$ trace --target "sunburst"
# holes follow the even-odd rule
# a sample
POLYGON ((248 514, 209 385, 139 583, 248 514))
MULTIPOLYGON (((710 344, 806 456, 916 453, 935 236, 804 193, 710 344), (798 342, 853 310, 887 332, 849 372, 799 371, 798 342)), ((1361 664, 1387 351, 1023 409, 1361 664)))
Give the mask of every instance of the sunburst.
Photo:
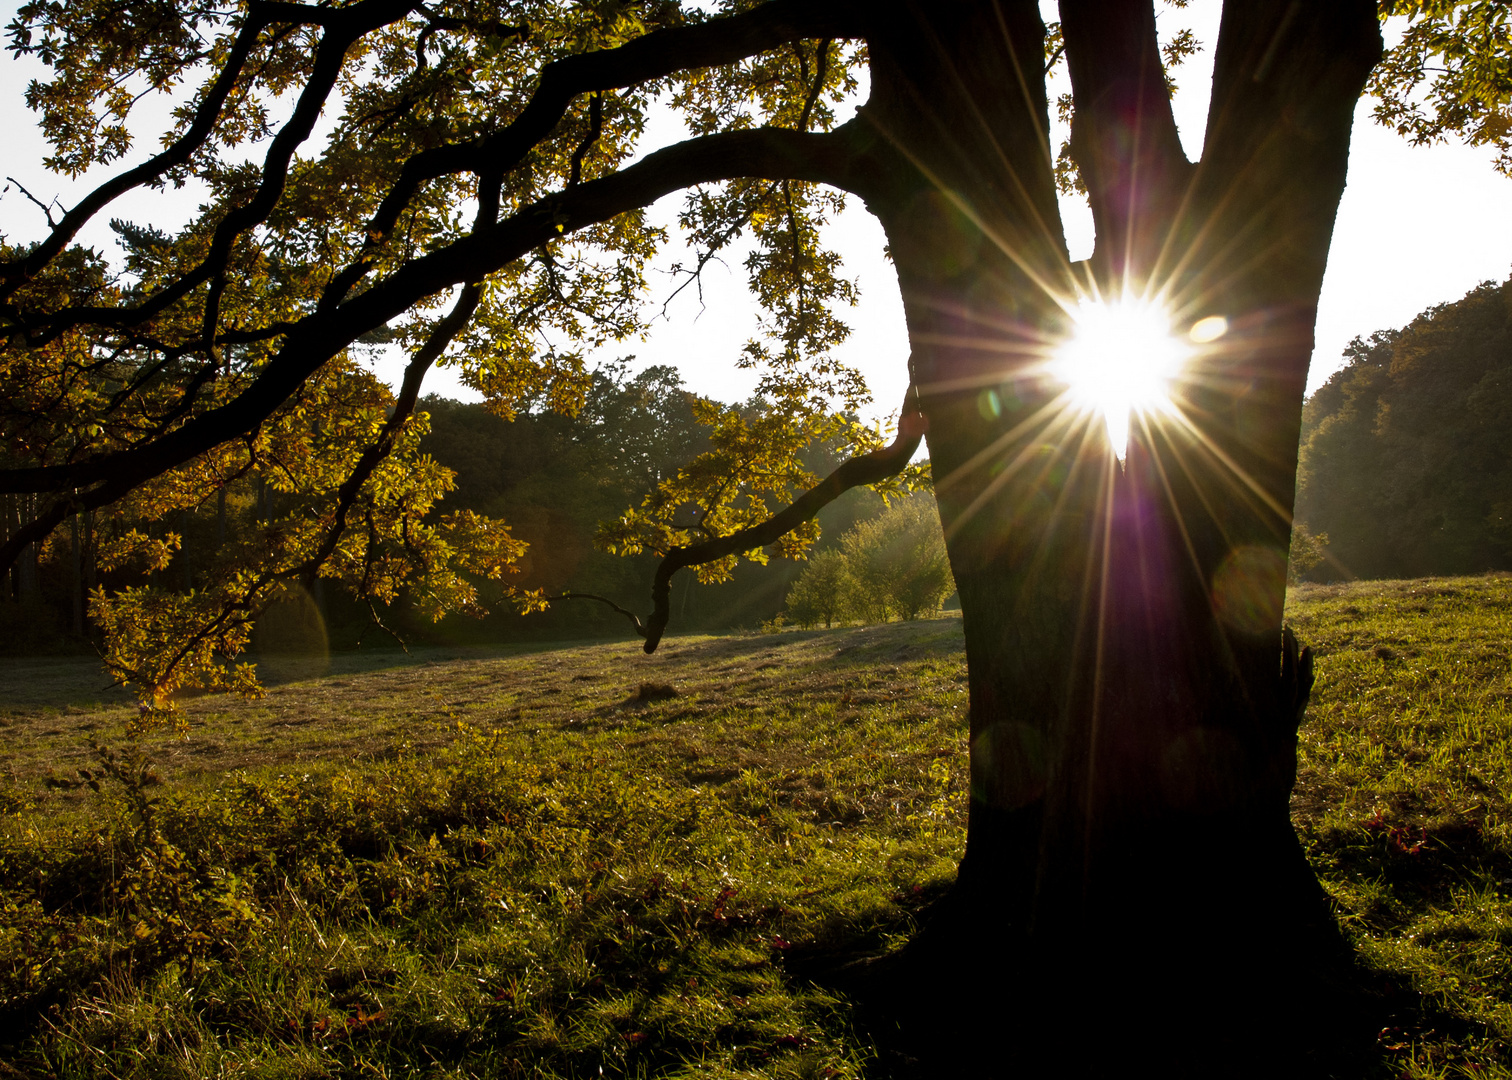
POLYGON ((1160 305, 1127 296, 1115 301, 1085 300, 1071 309, 1072 330, 1054 350, 1046 367, 1050 376, 1065 386, 1069 405, 1102 417, 1110 448, 1120 461, 1125 458, 1133 418, 1172 412, 1172 387, 1194 354, 1187 336, 1174 332, 1171 318, 1160 305))

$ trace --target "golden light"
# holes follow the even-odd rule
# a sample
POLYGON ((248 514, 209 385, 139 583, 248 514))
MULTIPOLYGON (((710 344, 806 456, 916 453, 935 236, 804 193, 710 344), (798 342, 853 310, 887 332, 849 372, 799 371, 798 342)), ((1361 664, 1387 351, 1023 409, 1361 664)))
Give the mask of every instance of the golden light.
POLYGON ((1104 419, 1109 443, 1120 462, 1126 457, 1131 420, 1135 414, 1152 414, 1171 410, 1171 387, 1191 353, 1188 345, 1173 334, 1169 317, 1157 306, 1130 299, 1112 303, 1085 301, 1073 312, 1073 331, 1057 349, 1048 366, 1050 375, 1065 385, 1072 404, 1100 414, 1104 419))

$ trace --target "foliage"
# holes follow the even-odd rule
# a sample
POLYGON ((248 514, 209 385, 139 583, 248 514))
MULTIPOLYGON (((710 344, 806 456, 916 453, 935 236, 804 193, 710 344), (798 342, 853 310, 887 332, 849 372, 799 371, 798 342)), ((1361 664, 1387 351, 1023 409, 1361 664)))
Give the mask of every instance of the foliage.
MULTIPOLYGON (((495 581, 510 573, 524 549, 503 524, 468 510, 434 515, 431 508, 452 485, 451 473, 420 451, 426 423, 419 416, 393 426, 386 414, 394 398, 375 377, 348 363, 325 367, 251 438, 223 446, 192 465, 146 484, 90 516, 90 572, 106 580, 90 596, 89 615, 103 635, 104 656, 116 678, 136 685, 144 703, 142 722, 149 724, 173 713, 175 696, 181 690, 258 692, 252 666, 230 661, 245 650, 256 617, 292 584, 318 576, 378 602, 391 603, 403 592, 426 619, 477 609, 476 588, 462 574, 495 581), (186 552, 183 541, 194 516, 220 516, 219 534, 186 552), (352 491, 346 481, 377 438, 388 451, 370 467, 362 487, 352 491), (246 505, 227 530, 224 503, 228 490, 257 490, 257 505, 246 505), (166 517, 177 529, 156 524, 166 517)), ((68 554, 56 539, 41 552, 44 563, 68 554)))
MULTIPOLYGON (((673 368, 652 365, 631 377, 624 369, 596 371, 582 410, 571 418, 544 408, 521 411, 507 424, 480 406, 426 399, 432 429, 422 447, 458 474, 447 503, 510 520, 514 535, 531 545, 518 564, 517 588, 555 595, 571 592, 596 594, 644 611, 656 561, 650 551, 620 558, 621 547, 601 538, 623 526, 624 507, 670 502, 665 493, 688 480, 679 473, 690 459, 716 476, 718 451, 710 451, 711 431, 699 419, 734 412, 756 427, 767 425, 771 404, 755 399, 736 410, 699 399, 686 391, 673 368)), ((679 628, 720 629, 753 624, 774 615, 796 570, 792 563, 770 563, 747 560, 724 582, 691 588, 691 575, 677 583, 676 621, 679 628)), ((507 609, 473 627, 455 619, 433 631, 395 616, 408 640, 476 640, 587 633, 620 634, 630 629, 624 618, 598 603, 554 603, 549 611, 518 618, 507 609)), ((842 496, 819 513, 814 527, 840 532, 880 500, 859 489, 842 496)), ((822 443, 807 449, 796 462, 804 477, 823 475, 838 465, 846 448, 822 443)))
POLYGON ((1296 584, 1308 573, 1323 563, 1328 557, 1326 550, 1329 543, 1328 533, 1313 534, 1303 522, 1294 522, 1289 546, 1288 569, 1288 584, 1296 584))
POLYGON ((1383 0, 1382 17, 1405 16, 1409 21, 1401 40, 1374 71, 1366 93, 1377 98, 1374 119, 1419 145, 1443 142, 1451 134, 1473 146, 1490 145, 1497 151, 1495 166, 1502 174, 1512 175, 1512 14, 1501 0, 1383 0))
POLYGON ((1297 516, 1310 530, 1329 536, 1329 562, 1315 572, 1330 576, 1345 572, 1364 577, 1479 571, 1512 567, 1512 444, 1505 418, 1512 413, 1512 282, 1497 285, 1488 281, 1457 302, 1431 308, 1403 330, 1377 332, 1368 342, 1357 339, 1345 353, 1351 360, 1311 397, 1304 412, 1297 516))
POLYGON ((854 527, 841 541, 854 587, 852 606, 874 621, 886 621, 895 615, 907 620, 934 613, 954 588, 939 517, 932 495, 918 494, 896 503, 883 513, 854 527))
POLYGON ((847 558, 842 550, 831 548, 813 554, 787 594, 784 606, 786 614, 801 628, 810 629, 822 623, 826 629, 849 615, 849 594, 852 587, 847 558))
MULTIPOLYGON (((59 525, 103 511, 101 546, 135 536, 140 579, 97 582, 95 617, 120 676, 137 684, 153 712, 168 710, 178 689, 256 689, 249 670, 231 666, 255 614, 290 583, 328 579, 362 603, 385 604, 405 589, 427 616, 476 609, 476 578, 495 577, 523 552, 498 521, 430 515, 446 476, 415 453, 419 381, 433 364, 454 364, 502 418, 541 407, 572 416, 593 390, 583 353, 641 333, 646 324, 644 266, 665 236, 638 209, 660 195, 641 189, 619 210, 579 221, 570 207, 626 173, 653 97, 663 95, 698 134, 777 128, 799 133, 828 130, 865 50, 727 11, 767 41, 716 65, 696 60, 718 37, 701 30, 708 17, 671 2, 583 7, 533 0, 509 9, 462 0, 430 6, 371 0, 339 7, 244 2, 228 6, 88 0, 79 4, 23 3, 8 29, 10 47, 51 67, 26 93, 54 150, 46 165, 69 175, 118 160, 142 139, 137 111, 142 98, 175 94, 174 122, 158 153, 112 177, 31 243, 0 247, 0 464, 30 492, 38 468, 48 495, 7 524, 4 561, 27 560, 59 525), (217 551, 214 571, 184 571, 189 586, 162 592, 180 517, 247 489, 276 491, 282 512, 217 551), (74 244, 79 229, 126 189, 170 183, 200 192, 201 213, 181 231, 116 219, 121 255, 112 260, 74 244), (407 352, 407 380, 394 398, 357 363, 365 347, 407 352), (520 228, 524 246, 493 242, 491 230, 520 228), (332 126, 323 144, 310 139, 322 110, 332 126)), ((828 353, 848 332, 834 311, 856 295, 818 233, 842 196, 808 181, 749 179, 738 168, 727 183, 693 183, 680 219, 701 250, 684 283, 740 236, 756 241, 746 271, 769 316, 739 362, 763 368, 761 391, 784 409, 782 421, 708 416, 726 456, 697 466, 686 482, 712 521, 740 520, 809 477, 799 457, 808 438, 833 438, 848 424, 827 414, 865 399, 864 383, 828 353)), ((539 607, 539 596, 515 590, 522 608, 539 607)))
MULTIPOLYGON (((645 560, 622 560, 596 551, 593 540, 600 522, 614 519, 626 506, 638 503, 708 442, 694 412, 694 401, 672 367, 651 366, 631 376, 622 368, 594 372, 580 410, 572 417, 541 406, 521 410, 507 423, 482 405, 466 405, 433 397, 424 400, 432 428, 422 444, 427 452, 456 471, 456 487, 446 502, 510 522, 513 534, 528 545, 519 563, 518 588, 556 595, 573 590, 614 597, 626 603, 644 602, 652 571, 645 560)), ((507 604, 472 633, 453 619, 441 632, 453 636, 558 633, 574 629, 621 632, 624 621, 598 605, 555 605, 551 611, 517 621, 507 604)), ((400 615, 406 637, 430 638, 429 631, 400 615)))
MULTIPOLYGON (((571 416, 591 393, 587 351, 641 334, 648 322, 644 269, 665 237, 643 209, 667 193, 685 191, 679 222, 698 248, 681 286, 742 237, 752 242, 745 275, 764 313, 761 331, 732 361, 759 369, 763 414, 702 404, 711 444, 602 535, 616 552, 657 552, 749 525, 813 480, 802 453, 812 443, 866 451, 878 438, 849 419, 867 394, 861 378, 834 359, 856 291, 820 231, 845 201, 829 161, 842 102, 858 88, 867 25, 849 6, 726 3, 713 12, 667 0, 607 5, 435 3, 365 0, 344 5, 36 0, 20 5, 8 29, 9 48, 50 68, 25 94, 53 150, 45 165, 68 176, 120 162, 143 137, 140 102, 172 94, 172 125, 141 164, 120 169, 60 218, 42 205, 43 239, 0 246, 0 471, 28 505, 7 522, 3 561, 20 566, 23 592, 61 527, 91 531, 100 512, 99 551, 125 543, 139 571, 95 582, 94 617, 119 676, 138 685, 151 712, 167 711, 179 689, 256 689, 250 672, 233 664, 251 617, 287 586, 327 580, 364 605, 410 591, 427 615, 478 609, 475 578, 501 575, 523 550, 498 521, 427 517, 446 479, 414 455, 413 414, 426 370, 450 363, 502 418, 545 407, 571 416), (107 255, 79 246, 80 229, 129 189, 171 185, 195 190, 201 210, 182 230, 112 218, 120 252, 107 255), (170 565, 180 517, 255 489, 263 525, 216 549, 213 570, 170 565), (675 110, 694 137, 663 153, 636 160, 653 100, 675 110), (381 347, 407 354, 406 382, 393 401, 359 366, 363 349, 381 347), (262 500, 271 487, 287 511, 270 517, 262 500), (188 584, 164 592, 168 573, 188 584)), ((1505 147, 1507 90, 1505 5, 1401 2, 1385 9, 1409 16, 1408 36, 1376 79, 1384 119, 1420 141, 1452 132, 1505 147), (1431 109, 1415 100, 1426 79, 1431 109)), ((1166 76, 1202 44, 1179 32, 1159 42, 1166 76)), ((783 539, 781 554, 800 555, 815 538, 812 525, 783 539)), ((735 557, 700 568, 705 581, 728 580, 735 557)), ((1046 68, 1064 59, 1064 36, 1050 27, 1046 68)), ((1056 172, 1063 187, 1081 183, 1067 153, 1056 172)), ((522 608, 540 607, 540 595, 516 589, 522 608)))
POLYGON ((873 516, 859 522, 840 538, 838 549, 828 549, 813 556, 788 593, 785 609, 795 622, 806 628, 848 619, 884 623, 895 616, 907 620, 933 614, 955 589, 934 498, 924 492, 894 502, 873 516))
MULTIPOLYGON (((649 551, 662 556, 673 548, 732 534, 759 524, 820 480, 801 452, 816 446, 830 448, 836 457, 872 452, 885 444, 880 432, 844 415, 815 415, 791 411, 759 399, 740 407, 724 407, 710 401, 694 405, 700 422, 709 427, 710 448, 660 484, 643 502, 600 530, 598 542, 605 550, 627 556, 649 551)), ((810 520, 782 536, 773 547, 780 556, 800 558, 819 536, 818 520, 810 520)), ((927 484, 923 468, 911 467, 900 475, 872 486, 886 496, 927 484)), ((707 583, 728 581, 739 559, 734 555, 697 566, 698 580, 707 583)), ((765 563, 765 551, 746 552, 746 558, 765 563)))

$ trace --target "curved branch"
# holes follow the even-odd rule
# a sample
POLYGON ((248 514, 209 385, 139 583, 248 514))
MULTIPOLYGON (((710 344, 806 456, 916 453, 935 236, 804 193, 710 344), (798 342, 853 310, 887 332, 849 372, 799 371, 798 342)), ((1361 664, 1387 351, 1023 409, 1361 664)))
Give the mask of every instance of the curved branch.
MULTIPOLYGON (((1182 149, 1164 76, 1152 0, 1076 0, 1061 5, 1063 43, 1076 104, 1070 149, 1087 187, 1097 235, 1096 265, 1123 272, 1132 253, 1150 249, 1149 237, 1164 238, 1190 183, 1193 168, 1182 149)), ((1150 266, 1127 267, 1137 274, 1149 273, 1150 266)))
POLYGON ((749 11, 691 26, 660 29, 616 48, 575 55, 552 62, 542 70, 538 87, 519 115, 504 128, 472 141, 423 151, 406 160, 395 183, 370 219, 362 255, 333 279, 321 301, 322 307, 338 304, 372 267, 371 256, 384 242, 422 184, 456 172, 471 171, 482 175, 499 174, 512 168, 555 129, 577 95, 621 89, 680 72, 728 64, 793 41, 814 38, 857 37, 862 35, 861 7, 850 0, 772 0, 749 11))
POLYGON ((815 79, 803 105, 797 127, 799 131, 807 130, 811 116, 826 82, 829 52, 833 39, 825 38, 819 44, 817 49, 816 72, 815 79))
POLYGON ((630 620, 637 634, 643 638, 647 637, 647 629, 640 618, 635 613, 600 595, 583 592, 566 592, 557 596, 542 597, 546 600, 551 601, 578 599, 593 600, 604 604, 630 620))
POLYGON ((582 163, 587 153, 598 139, 602 131, 602 94, 594 93, 590 98, 590 121, 589 130, 577 146, 572 155, 568 186, 573 187, 581 182, 582 163))
POLYGON ((652 587, 653 611, 642 629, 637 619, 637 629, 645 639, 644 651, 649 654, 656 650, 670 618, 670 580, 678 570, 766 546, 814 517, 824 507, 852 487, 879 482, 902 471, 917 450, 928 424, 913 402, 906 397, 905 411, 900 417, 897 435, 891 445, 870 453, 853 457, 783 510, 758 525, 724 537, 669 551, 658 567, 652 587))
POLYGON ((339 489, 331 527, 318 551, 303 566, 307 587, 313 587, 314 576, 335 550, 346 527, 346 516, 362 486, 392 450, 396 433, 414 413, 424 375, 466 325, 481 300, 482 291, 480 283, 470 281, 464 288, 452 310, 442 319, 408 365, 394 405, 377 438, 365 449, 358 462, 339 489))
POLYGON ((125 309, 80 307, 65 310, 37 323, 46 329, 37 343, 42 343, 81 323, 118 327, 136 325, 161 312, 206 281, 211 282, 203 313, 204 337, 213 342, 223 281, 222 275, 237 237, 266 220, 281 198, 295 151, 309 136, 344 66, 347 51, 363 34, 403 17, 415 6, 413 0, 368 0, 342 12, 347 18, 330 22, 316 51, 310 78, 299 95, 290 119, 270 142, 261 171, 261 182, 250 200, 228 211, 216 225, 207 254, 200 263, 141 304, 125 309))
POLYGON ((692 139, 647 156, 635 165, 541 200, 493 226, 476 228, 469 236, 414 260, 341 307, 309 315, 294 326, 290 338, 251 384, 232 401, 200 415, 153 442, 75 463, 0 471, 0 492, 54 491, 100 484, 120 493, 185 462, 216 445, 252 429, 275 410, 315 370, 362 335, 390 322, 423 298, 466 281, 479 280, 548 241, 604 221, 692 185, 742 177, 810 180, 855 190, 869 186, 853 166, 865 136, 853 122, 825 135, 771 128, 720 133, 692 139))

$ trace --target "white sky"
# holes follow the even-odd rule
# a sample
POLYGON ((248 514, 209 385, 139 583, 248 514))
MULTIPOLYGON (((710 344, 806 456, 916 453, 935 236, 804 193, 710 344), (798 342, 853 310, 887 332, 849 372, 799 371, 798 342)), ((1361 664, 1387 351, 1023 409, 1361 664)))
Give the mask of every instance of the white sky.
MULTIPOLYGON (((1404 325, 1428 306, 1457 299, 1483 280, 1504 280, 1512 269, 1512 182, 1490 169, 1491 152, 1455 145, 1415 148, 1369 119, 1370 102, 1362 100, 1355 125, 1348 186, 1341 205, 1322 295, 1309 388, 1315 388, 1342 364, 1341 350, 1353 336, 1404 325)), ((733 366, 742 346, 755 330, 759 313, 746 290, 742 248, 705 270, 702 308, 694 289, 686 289, 646 338, 605 351, 605 359, 634 353, 639 363, 676 363, 691 390, 727 401, 749 396, 758 375, 733 366)), ((844 315, 854 330, 839 355, 864 372, 874 393, 873 416, 895 412, 906 384, 906 336, 895 278, 881 253, 884 242, 880 227, 855 198, 828 230, 829 241, 845 258, 846 272, 860 282, 861 302, 844 315)), ((0 170, 43 199, 70 204, 112 170, 127 168, 156 148, 155 136, 142 136, 126 162, 92 171, 77 182, 50 173, 39 164, 47 149, 22 99, 26 83, 45 72, 39 63, 0 54, 0 170)), ((1206 48, 1181 70, 1175 113, 1189 157, 1200 154, 1220 0, 1194 0, 1186 10, 1161 9, 1163 36, 1189 25, 1206 48)), ((187 220, 196 205, 192 193, 136 191, 116 201, 82 237, 84 242, 114 254, 110 216, 169 227, 187 220)), ((0 197, 0 231, 13 241, 37 239, 46 231, 42 213, 12 185, 0 197)), ((676 239, 675 213, 681 196, 668 196, 653 211, 670 226, 675 240, 649 276, 649 301, 659 306, 675 285, 665 268, 691 257, 676 239)), ((1092 244, 1090 215, 1083 203, 1066 202, 1062 210, 1073 259, 1087 256, 1092 244)), ((649 124, 646 145, 652 149, 680 137, 680 123, 666 113, 649 124)), ((470 396, 444 368, 427 379, 427 390, 453 396, 470 396)), ((163 120, 167 107, 148 101, 139 109, 142 121, 163 120)), ((16 8, 15 0, 0 0, 0 17, 8 23, 16 8)), ((402 364, 396 357, 383 371, 396 382, 402 364)), ((1041 0, 1047 20, 1055 18, 1053 2, 1041 0)))

